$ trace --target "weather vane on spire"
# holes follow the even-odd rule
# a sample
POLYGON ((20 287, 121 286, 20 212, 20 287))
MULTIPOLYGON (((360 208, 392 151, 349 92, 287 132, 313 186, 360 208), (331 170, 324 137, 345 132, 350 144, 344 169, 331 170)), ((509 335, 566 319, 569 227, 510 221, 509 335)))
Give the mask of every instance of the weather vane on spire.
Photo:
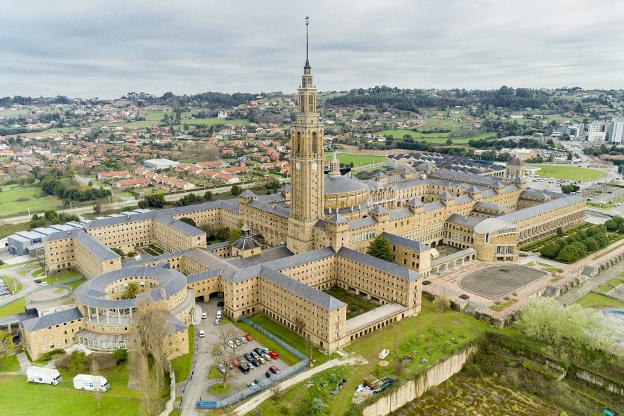
POLYGON ((308 52, 309 46, 308 48, 309 43, 308 38, 310 37, 308 36, 309 30, 309 23, 310 17, 308 16, 305 17, 306 31, 306 62, 305 67, 310 67, 309 63, 308 52))

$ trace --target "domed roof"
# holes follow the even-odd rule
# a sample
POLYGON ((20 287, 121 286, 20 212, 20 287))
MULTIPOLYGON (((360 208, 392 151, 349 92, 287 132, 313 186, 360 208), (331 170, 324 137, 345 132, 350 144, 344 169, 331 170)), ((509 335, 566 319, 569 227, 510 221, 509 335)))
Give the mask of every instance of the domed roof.
POLYGON ((368 189, 368 185, 358 180, 350 178, 343 176, 331 176, 325 175, 324 182, 324 194, 337 194, 350 192, 354 192, 368 189))

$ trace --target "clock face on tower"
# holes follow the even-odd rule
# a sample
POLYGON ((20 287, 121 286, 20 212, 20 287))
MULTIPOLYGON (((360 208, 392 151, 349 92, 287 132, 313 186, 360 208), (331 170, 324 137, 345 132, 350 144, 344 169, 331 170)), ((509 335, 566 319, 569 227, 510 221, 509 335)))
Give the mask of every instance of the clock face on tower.
POLYGON ((295 167, 298 171, 299 170, 301 166, 299 162, 298 161, 295 165, 295 167))

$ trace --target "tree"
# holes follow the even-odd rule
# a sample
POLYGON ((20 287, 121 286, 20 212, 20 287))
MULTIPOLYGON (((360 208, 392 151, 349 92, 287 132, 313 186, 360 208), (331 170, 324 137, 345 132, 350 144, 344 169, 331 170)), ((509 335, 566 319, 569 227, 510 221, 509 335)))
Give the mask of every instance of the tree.
POLYGON ((218 362, 223 366, 224 370, 222 373, 222 383, 225 385, 232 370, 231 363, 237 358, 239 346, 233 342, 238 336, 238 334, 234 328, 230 325, 220 325, 217 337, 218 341, 217 346, 220 352, 218 362), (228 343, 232 341, 233 347, 228 343))
POLYGON ((447 146, 448 145, 452 145, 453 143, 452 139, 450 138, 449 137, 446 141, 447 146))
POLYGON ((604 224, 607 230, 612 232, 617 230, 618 228, 618 224, 615 218, 610 218, 612 219, 607 220, 604 224))
POLYGON ((210 191, 206 191, 204 195, 204 199, 207 201, 212 201, 213 199, 213 193, 210 191))
POLYGON ((544 245, 540 251, 540 254, 545 257, 552 258, 556 258, 560 250, 560 246, 555 243, 550 243, 545 245, 544 245))
POLYGON ((139 386, 142 396, 142 414, 153 416, 159 414, 161 407, 160 391, 164 383, 164 374, 167 363, 166 346, 170 315, 157 304, 150 303, 146 301, 138 302, 133 315, 132 329, 129 335, 130 347, 130 360, 131 368, 139 386))
POLYGON ((242 188, 238 185, 233 185, 231 188, 231 195, 236 196, 240 195, 242 192, 242 188))
MULTIPOLYGON (((90 368, 90 374, 93 376, 100 376, 100 367, 96 357, 92 356, 90 368)), ((100 406, 102 396, 102 392, 100 388, 98 388, 94 390, 93 389, 92 393, 96 402, 98 410, 100 406)), ((97 386, 100 387, 102 386, 97 386)))
POLYGON ((140 208, 163 208, 165 204, 164 195, 160 194, 149 194, 151 195, 146 195, 144 199, 138 203, 140 208))
POLYGON ((592 252, 597 250, 598 249, 598 245, 595 239, 589 237, 584 240, 583 239, 583 244, 588 252, 592 252))
POLYGON ((367 254, 389 262, 394 262, 394 255, 390 243, 386 238, 379 234, 370 244, 367 250, 367 254))
POLYGON ((578 252, 574 246, 572 245, 565 245, 558 254, 557 256, 557 260, 570 263, 575 261, 580 257, 578 252))
POLYGON ((0 360, 6 359, 9 355, 13 353, 15 349, 15 347, 12 340, 13 336, 9 331, 0 330, 0 360))
POLYGON ((72 373, 78 373, 82 371, 87 366, 88 358, 85 353, 80 351, 74 350, 70 355, 67 360, 67 366, 68 370, 72 373))
POLYGON ((449 299, 444 295, 437 295, 434 299, 432 303, 433 310, 438 314, 436 321, 437 333, 440 334, 441 315, 450 309, 451 304, 449 299))
POLYGON ((137 283, 133 282, 129 282, 124 290, 122 294, 122 299, 135 299, 138 294, 140 291, 140 287, 137 283))

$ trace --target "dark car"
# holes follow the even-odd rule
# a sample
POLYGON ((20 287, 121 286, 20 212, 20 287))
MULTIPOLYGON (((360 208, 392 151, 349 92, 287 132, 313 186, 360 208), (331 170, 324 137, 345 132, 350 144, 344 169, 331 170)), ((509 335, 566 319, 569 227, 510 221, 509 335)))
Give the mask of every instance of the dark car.
POLYGON ((270 371, 266 371, 265 374, 266 378, 271 378, 272 374, 270 371))
POLYGON ((219 307, 223 307, 224 305, 224 301, 219 301, 218 304, 219 307))
POLYGON ((35 279, 34 282, 37 283, 41 283, 42 280, 40 279, 35 279))
POLYGON ((240 371, 244 374, 245 374, 249 373, 250 369, 249 365, 245 364, 247 363, 243 363, 238 366, 238 367, 240 371))

